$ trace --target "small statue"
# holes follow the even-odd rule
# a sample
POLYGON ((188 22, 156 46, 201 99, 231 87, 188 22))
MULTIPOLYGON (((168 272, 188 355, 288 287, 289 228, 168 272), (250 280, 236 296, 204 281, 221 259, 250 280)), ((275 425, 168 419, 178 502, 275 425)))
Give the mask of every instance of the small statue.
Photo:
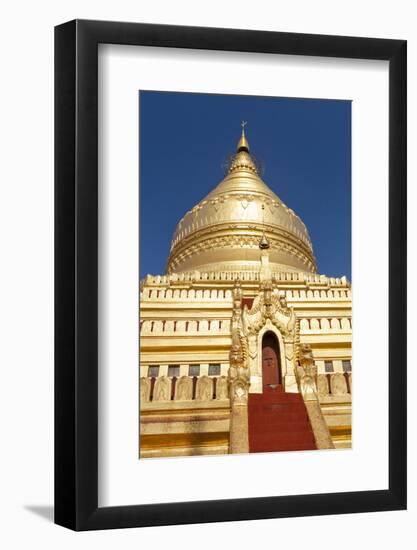
POLYGON ((300 346, 299 357, 299 365, 296 369, 296 372, 301 392, 308 400, 316 399, 317 393, 317 367, 315 364, 311 347, 309 344, 303 344, 300 346))

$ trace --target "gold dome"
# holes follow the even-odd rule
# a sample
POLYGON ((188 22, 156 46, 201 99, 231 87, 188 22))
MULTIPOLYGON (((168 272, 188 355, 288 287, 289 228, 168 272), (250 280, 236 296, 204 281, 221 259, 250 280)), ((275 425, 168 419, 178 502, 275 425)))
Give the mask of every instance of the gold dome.
POLYGON ((306 227, 300 218, 280 200, 278 196, 266 185, 259 175, 256 164, 251 156, 248 142, 243 129, 236 153, 231 162, 226 177, 204 199, 185 214, 178 224, 173 237, 167 267, 168 273, 188 272, 197 270, 205 272, 220 271, 258 271, 260 267, 260 242, 267 240, 270 267, 272 272, 316 272, 316 264, 309 235, 306 227))

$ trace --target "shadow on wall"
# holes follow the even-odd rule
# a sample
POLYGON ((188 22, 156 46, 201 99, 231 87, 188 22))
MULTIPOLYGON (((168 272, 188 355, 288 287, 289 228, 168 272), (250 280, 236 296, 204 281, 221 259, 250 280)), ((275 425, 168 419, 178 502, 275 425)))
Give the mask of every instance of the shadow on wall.
POLYGON ((54 507, 51 505, 26 505, 25 504, 24 509, 48 521, 49 522, 53 523, 54 519, 54 507))

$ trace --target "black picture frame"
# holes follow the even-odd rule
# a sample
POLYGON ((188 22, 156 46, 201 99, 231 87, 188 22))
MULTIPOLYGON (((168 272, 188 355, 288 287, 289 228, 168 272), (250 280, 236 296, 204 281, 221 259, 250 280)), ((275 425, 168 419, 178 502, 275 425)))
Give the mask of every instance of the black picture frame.
POLYGON ((406 509, 406 41, 212 28, 205 28, 97 21, 75 20, 55 27, 55 510, 55 523, 76 530, 85 530, 163 525, 394 510, 406 509), (98 507, 98 313, 98 43, 150 46, 380 60, 389 60, 389 404, 389 489, 383 490, 190 502, 110 507, 98 507))

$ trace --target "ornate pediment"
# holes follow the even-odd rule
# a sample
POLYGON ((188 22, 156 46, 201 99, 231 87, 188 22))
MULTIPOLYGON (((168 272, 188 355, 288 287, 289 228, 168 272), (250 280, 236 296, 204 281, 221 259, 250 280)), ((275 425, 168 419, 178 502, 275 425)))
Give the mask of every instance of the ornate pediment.
POLYGON ((285 295, 275 290, 270 282, 266 282, 262 286, 258 295, 254 300, 251 310, 245 305, 243 312, 243 326, 246 334, 257 334, 269 319, 285 337, 293 334, 296 326, 296 319, 294 309, 287 306, 285 295))

